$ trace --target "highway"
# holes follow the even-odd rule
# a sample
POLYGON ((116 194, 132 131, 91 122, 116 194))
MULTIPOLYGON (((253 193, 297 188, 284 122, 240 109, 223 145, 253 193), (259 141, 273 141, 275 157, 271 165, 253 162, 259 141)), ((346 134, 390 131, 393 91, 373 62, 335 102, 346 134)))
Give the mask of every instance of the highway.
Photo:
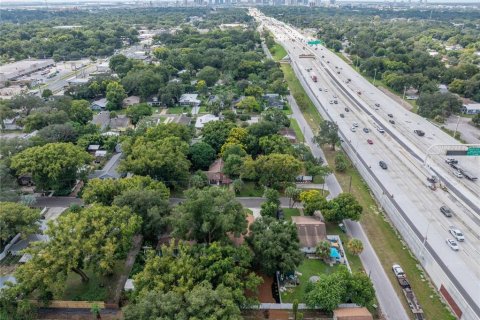
MULTIPOLYGON (((446 145, 461 146, 458 142, 426 120, 408 111, 383 93, 358 74, 340 58, 322 46, 310 47, 306 45, 307 39, 295 29, 280 22, 257 14, 263 25, 270 30, 287 51, 297 75, 321 113, 338 124, 344 147, 411 249, 432 279, 438 290, 442 285, 463 312, 463 319, 480 319, 480 219, 480 183, 454 177, 451 169, 445 162, 444 149, 437 147, 438 155, 427 156, 427 150, 434 145, 446 145), (460 250, 454 253, 444 241, 451 237, 447 230, 452 224, 464 232, 467 241, 459 244, 460 250), (426 179, 435 173, 448 189, 430 190, 426 179), (451 219, 440 214, 439 208, 444 203, 455 212, 451 219), (421 138, 412 131, 422 129, 426 134, 421 138), (387 171, 379 167, 380 159, 388 165, 387 171), (299 54, 309 54, 316 58, 299 58, 299 54), (354 132, 351 128, 355 124, 359 125, 354 132), (318 78, 316 82, 312 80, 312 74, 318 78), (376 128, 382 128, 385 132, 381 133, 376 128), (337 99, 338 105, 332 102, 337 99)), ((463 157, 459 160, 462 167, 480 176, 480 157, 463 157)))

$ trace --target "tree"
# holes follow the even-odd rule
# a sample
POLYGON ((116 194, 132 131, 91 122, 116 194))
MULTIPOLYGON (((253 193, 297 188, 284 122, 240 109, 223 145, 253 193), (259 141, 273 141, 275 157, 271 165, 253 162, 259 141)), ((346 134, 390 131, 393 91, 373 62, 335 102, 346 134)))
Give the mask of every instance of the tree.
POLYGON ((192 132, 189 127, 181 124, 175 123, 169 123, 167 124, 161 124, 154 127, 148 128, 146 134, 146 139, 151 140, 149 141, 154 141, 162 139, 169 137, 176 137, 187 143, 190 143, 192 136, 192 132))
POLYGON ((175 187, 187 184, 190 165, 186 155, 188 151, 188 144, 176 137, 169 137, 155 141, 150 141, 144 137, 139 137, 126 153, 127 157, 120 163, 120 171, 127 172, 131 172, 138 175, 149 176, 157 180, 163 181, 166 185, 175 187))
POLYGON ((132 214, 128 208, 108 207, 95 204, 84 209, 79 213, 70 212, 62 215, 55 221, 49 222, 49 227, 45 232, 49 237, 49 241, 45 243, 38 243, 26 251, 32 256, 31 260, 17 268, 15 275, 21 292, 28 294, 35 290, 41 294, 48 296, 52 294, 61 294, 65 286, 65 282, 70 271, 77 273, 85 283, 90 280, 84 269, 88 268, 97 274, 111 274, 116 259, 126 254, 131 244, 131 239, 140 227, 141 218, 132 214))
POLYGON ((227 233, 231 233, 237 236, 246 232, 247 223, 245 213, 241 204, 235 198, 234 194, 225 189, 214 187, 200 189, 191 189, 185 192, 185 201, 174 209, 172 216, 173 233, 183 239, 190 240, 195 240, 200 243, 209 243, 226 239, 227 233))
MULTIPOLYGON (((277 188, 286 183, 294 181, 295 177, 302 171, 302 163, 291 155, 277 154, 274 153, 266 156, 259 156, 255 161, 251 162, 253 167, 253 171, 248 178, 258 181, 264 186, 277 188)), ((244 166, 243 173, 244 174, 250 169, 248 166, 244 166)))
POLYGON ((223 149, 222 156, 223 160, 225 160, 231 155, 236 155, 242 158, 248 155, 247 154, 247 153, 242 145, 234 143, 230 143, 230 144, 222 146, 222 151, 223 149))
POLYGON ((296 203, 300 201, 300 196, 301 190, 297 188, 294 186, 290 186, 285 189, 285 194, 289 199, 289 206, 290 208, 294 207, 296 203))
POLYGON ((126 110, 125 114, 131 119, 133 124, 137 124, 141 118, 152 115, 152 108, 145 103, 144 103, 136 105, 132 106, 131 106, 126 110))
POLYGON ((420 94, 417 104, 419 107, 418 114, 424 117, 430 118, 434 118, 438 115, 445 117, 447 117, 454 113, 458 113, 462 105, 462 101, 457 95, 450 93, 443 93, 437 92, 432 94, 428 93, 424 93, 420 94))
POLYGON ((287 138, 277 134, 272 135, 259 138, 259 145, 264 155, 265 154, 269 154, 273 153, 282 154, 288 154, 292 155, 295 153, 294 148, 290 141, 287 138))
POLYGON ((49 89, 44 89, 42 92, 42 98, 47 99, 53 95, 53 92, 49 89))
POLYGON ((240 179, 236 179, 232 182, 232 186, 233 188, 235 193, 238 194, 240 192, 244 185, 244 182, 240 179))
POLYGON ((191 187, 200 189, 208 186, 209 185, 209 181, 208 177, 205 172, 201 171, 202 170, 198 170, 191 176, 190 183, 191 187))
POLYGON ((78 137, 78 132, 76 128, 70 123, 63 124, 55 124, 47 126, 39 130, 37 135, 34 140, 38 138, 44 143, 67 142, 75 142, 78 137))
POLYGON ((340 152, 336 154, 334 159, 335 163, 335 170, 339 172, 344 172, 347 170, 348 166, 348 162, 346 157, 344 153, 342 152, 340 152))
POLYGON ((107 105, 107 109, 110 110, 118 110, 122 108, 122 104, 123 100, 127 97, 125 90, 121 84, 117 82, 113 81, 107 85, 106 93, 107 105))
POLYGON ((473 117, 471 121, 472 121, 472 122, 476 127, 480 127, 480 113, 478 114, 477 114, 473 117))
POLYGON ((287 116, 283 111, 276 108, 270 108, 263 112, 263 120, 268 121, 276 124, 280 127, 290 127, 290 120, 287 116))
POLYGON ((200 80, 204 80, 208 87, 212 86, 216 83, 220 76, 220 75, 219 71, 215 68, 210 66, 207 66, 198 72, 197 77, 200 80))
POLYGON ((345 219, 349 219, 357 221, 359 220, 363 210, 363 208, 358 202, 352 194, 348 193, 342 193, 335 198, 329 201, 326 205, 322 210, 322 213, 326 221, 334 223, 338 223, 345 219))
POLYGON ((201 94, 205 95, 208 91, 208 87, 205 81, 206 80, 199 80, 195 86, 196 91, 200 93, 201 94))
POLYGON ((350 301, 361 306, 367 307, 371 305, 375 298, 375 291, 371 280, 368 275, 363 272, 356 272, 350 275, 349 280, 347 284, 346 296, 343 301, 350 301))
POLYGON ((316 210, 323 210, 325 207, 327 203, 326 198, 317 190, 308 190, 306 191, 302 191, 300 194, 300 199, 303 203, 304 208, 304 212, 308 215, 313 215, 316 210))
POLYGON ((32 147, 25 150, 14 156, 12 159, 11 167, 16 170, 17 174, 25 174, 30 173, 37 188, 41 190, 50 190, 59 191, 71 187, 79 175, 80 169, 91 161, 91 156, 86 152, 70 143, 51 143, 43 146, 32 147))
POLYGON ((335 150, 335 146, 340 140, 340 138, 338 134, 338 125, 330 121, 324 121, 320 123, 320 127, 319 131, 317 135, 313 137, 312 142, 313 142, 319 145, 320 147, 325 144, 330 144, 332 150, 335 150))
POLYGON ((323 240, 325 241, 321 241, 318 243, 317 244, 315 252, 318 257, 324 260, 326 260, 330 258, 331 243, 327 240, 323 240))
POLYGON ((299 251, 299 242, 296 228, 291 222, 279 221, 269 217, 262 217, 257 219, 250 227, 250 234, 246 237, 247 242, 253 251, 255 256, 254 261, 257 266, 267 275, 271 275, 278 271, 283 273, 294 271, 301 262, 304 255, 299 251))
POLYGON ((254 96, 246 96, 246 97, 236 104, 235 106, 240 109, 245 109, 250 112, 254 111, 257 112, 261 111, 261 107, 260 105, 254 96))
POLYGON ((244 93, 247 96, 252 96, 256 98, 256 99, 260 98, 263 94, 264 92, 262 88, 260 86, 256 85, 250 85, 245 88, 244 93))
POLYGON ((347 245, 348 250, 354 255, 359 255, 363 250, 364 249, 362 241, 358 239, 354 238, 353 238, 351 239, 350 239, 347 245))
POLYGON ((136 302, 125 309, 125 319, 149 319, 154 318, 187 320, 194 319, 239 319, 240 309, 254 302, 245 296, 245 290, 255 290, 261 280, 249 270, 252 259, 252 254, 246 246, 236 247, 214 243, 207 245, 188 245, 182 242, 177 244, 173 243, 161 247, 161 256, 152 251, 148 253, 144 269, 134 276, 136 302))
POLYGON ((234 123, 222 121, 212 121, 205 124, 202 130, 202 141, 211 145, 218 154, 222 146, 226 141, 229 135, 231 129, 235 127, 234 123))
POLYGON ((240 176, 244 162, 244 159, 238 155, 234 154, 230 154, 224 163, 223 171, 228 177, 233 178, 237 178, 240 176))
POLYGON ((342 272, 337 272, 327 275, 321 275, 319 280, 316 282, 307 286, 306 292, 304 299, 307 305, 312 308, 320 308, 325 311, 330 312, 337 308, 339 304, 343 302, 346 294, 346 275, 342 272))
POLYGON ((3 249, 4 244, 18 233, 21 233, 22 237, 24 238, 29 235, 38 232, 39 228, 38 221, 41 218, 39 209, 32 209, 22 204, 10 202, 0 202, 0 249, 3 249))
POLYGON ((69 112, 69 116, 72 121, 84 125, 88 123, 93 117, 93 112, 90 108, 90 105, 88 101, 84 100, 74 100, 71 102, 71 106, 69 112))
POLYGON ((97 178, 89 180, 83 191, 82 196, 86 204, 98 203, 107 206, 111 205, 114 201, 116 197, 129 190, 132 191, 145 191, 152 190, 156 192, 158 198, 162 200, 168 200, 170 192, 163 182, 153 180, 151 177, 138 176, 129 177, 120 179, 99 179, 97 178))
POLYGON ((216 157, 216 153, 214 149, 208 144, 204 142, 200 142, 194 144, 189 147, 188 156, 193 168, 201 170, 206 170, 215 159, 216 157))

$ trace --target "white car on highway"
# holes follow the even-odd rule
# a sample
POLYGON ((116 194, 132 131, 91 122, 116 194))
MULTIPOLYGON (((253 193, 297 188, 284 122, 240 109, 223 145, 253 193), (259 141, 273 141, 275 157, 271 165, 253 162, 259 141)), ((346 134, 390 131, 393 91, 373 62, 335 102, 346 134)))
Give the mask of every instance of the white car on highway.
POLYGON ((452 250, 457 251, 459 250, 459 247, 456 241, 452 239, 446 239, 446 242, 447 244, 452 250))
POLYGON ((452 172, 454 173, 453 174, 458 178, 463 178, 463 175, 460 171, 456 170, 452 172))
POLYGON ((459 229, 452 226, 450 226, 449 231, 450 233, 457 241, 462 242, 466 239, 465 238, 463 234, 459 229))

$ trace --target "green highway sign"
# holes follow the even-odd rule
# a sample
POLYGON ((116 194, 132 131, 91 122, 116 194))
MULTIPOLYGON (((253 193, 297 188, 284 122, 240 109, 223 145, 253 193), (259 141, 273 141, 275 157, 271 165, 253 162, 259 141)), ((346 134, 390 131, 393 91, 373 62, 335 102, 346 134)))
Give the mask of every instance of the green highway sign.
POLYGON ((315 40, 311 41, 306 42, 310 45, 315 45, 322 44, 322 41, 320 40, 315 40))
POLYGON ((480 147, 469 147, 467 151, 467 156, 480 156, 480 147))

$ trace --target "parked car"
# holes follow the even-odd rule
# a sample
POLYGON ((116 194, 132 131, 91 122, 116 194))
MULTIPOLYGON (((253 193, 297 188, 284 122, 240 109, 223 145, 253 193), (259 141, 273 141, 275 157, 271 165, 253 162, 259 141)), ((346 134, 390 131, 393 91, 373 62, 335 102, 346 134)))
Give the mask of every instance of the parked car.
POLYGON ((450 208, 445 205, 444 205, 440 207, 440 211, 447 217, 452 217, 452 212, 450 208))
POLYGON ((367 128, 363 128, 363 130, 365 133, 369 133, 371 131, 367 128))
POLYGON ((323 90, 326 92, 328 92, 328 89, 326 88, 323 90))
POLYGON ((319 91, 322 91, 322 88, 319 88, 319 91))
POLYGON ((358 127, 358 123, 354 122, 353 124, 354 125, 352 126, 357 128, 358 127))
POLYGON ((367 143, 371 145, 373 144, 373 141, 371 139, 367 139, 367 143))
POLYGON ((452 239, 446 239, 446 242, 447 244, 452 250, 457 251, 459 250, 459 247, 456 241, 452 239))
POLYGON ((375 103, 376 108, 377 107, 380 107, 380 104, 379 103, 375 103))
POLYGON ((388 168, 387 164, 383 161, 379 161, 379 165, 382 169, 386 170, 388 168))
POLYGON ((463 234, 458 228, 451 226, 450 225, 449 231, 450 233, 457 241, 462 242, 466 239, 465 238, 463 234))
POLYGON ((379 127, 378 126, 377 131, 381 132, 379 133, 384 133, 385 132, 383 128, 379 127))
POLYGON ((395 264, 392 267, 392 269, 396 277, 403 277, 405 276, 405 272, 403 270, 400 266, 401 265, 395 264))

